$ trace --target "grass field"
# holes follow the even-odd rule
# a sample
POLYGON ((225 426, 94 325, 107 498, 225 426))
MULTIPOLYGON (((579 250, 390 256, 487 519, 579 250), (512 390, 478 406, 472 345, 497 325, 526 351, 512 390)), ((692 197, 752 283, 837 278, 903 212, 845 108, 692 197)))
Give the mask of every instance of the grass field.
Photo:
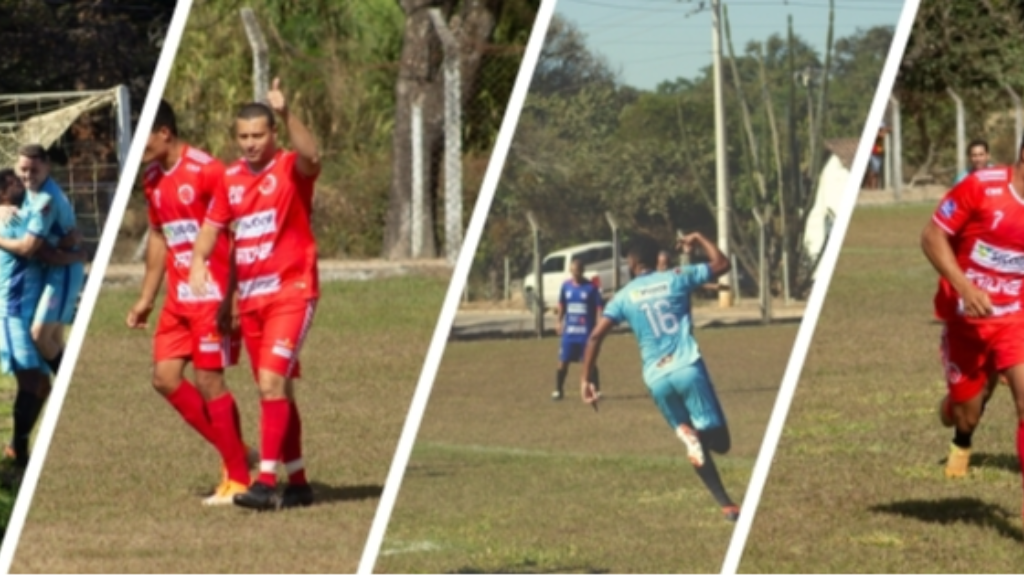
MULTIPOLYGON (((631 334, 615 334, 606 341, 600 364, 606 400, 597 414, 578 400, 578 365, 569 370, 567 401, 550 402, 558 349, 557 339, 456 342, 448 345, 377 565, 378 572, 528 572, 718 572, 734 525, 726 521, 686 460, 684 449, 649 398, 641 378, 639 356, 631 334)), ((700 330, 696 333, 730 422, 734 441, 732 453, 716 459, 726 485, 737 502, 742 498, 796 331, 796 324, 700 330)))
POLYGON ((938 352, 940 325, 932 320, 931 300, 937 277, 920 250, 918 238, 933 209, 932 204, 881 208, 859 208, 854 214, 739 570, 746 572, 1018 573, 1024 553, 1021 528, 1021 481, 1014 444, 1016 421, 1008 389, 998 390, 975 437, 971 476, 955 481, 944 479, 943 466, 952 434, 938 423, 936 407, 945 390, 938 352))
MULTIPOLYGON (((137 295, 135 290, 105 289, 100 297, 62 413, 13 566, 15 572, 243 572, 247 573, 355 571, 442 301, 448 278, 416 276, 366 282, 325 284, 313 328, 302 354, 304 377, 297 390, 304 421, 305 461, 320 503, 307 509, 261 514, 231 508, 203 509, 198 495, 212 488, 219 479, 218 457, 149 386, 151 334, 124 329, 123 317, 137 295)), ((245 356, 242 365, 227 374, 242 413, 246 438, 257 440, 258 403, 245 356)))
MULTIPOLYGON (((13 428, 12 411, 17 387, 14 378, 6 375, 0 375, 0 446, 7 442, 11 437, 13 428)), ((1 543, 6 530, 18 491, 0 487, 0 541, 1 543)))

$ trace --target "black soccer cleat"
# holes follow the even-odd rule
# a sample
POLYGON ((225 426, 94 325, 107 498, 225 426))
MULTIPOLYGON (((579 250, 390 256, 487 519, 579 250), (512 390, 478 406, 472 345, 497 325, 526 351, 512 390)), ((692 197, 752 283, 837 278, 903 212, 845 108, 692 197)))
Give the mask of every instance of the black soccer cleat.
POLYGON ((285 489, 279 506, 283 509, 301 507, 308 507, 314 503, 314 494, 312 488, 308 484, 288 485, 285 489))
POLYGON ((281 498, 279 497, 275 488, 264 483, 257 481, 250 485, 247 491, 243 493, 234 495, 233 502, 236 506, 259 511, 276 510, 281 506, 281 498))

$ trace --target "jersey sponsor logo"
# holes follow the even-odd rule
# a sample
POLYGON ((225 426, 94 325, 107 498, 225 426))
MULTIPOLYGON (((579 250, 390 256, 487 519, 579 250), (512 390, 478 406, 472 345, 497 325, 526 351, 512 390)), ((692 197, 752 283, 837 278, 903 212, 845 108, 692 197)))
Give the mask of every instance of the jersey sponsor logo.
POLYGON ((178 189, 178 195, 179 199, 182 203, 186 205, 190 205, 195 199, 195 191, 192 186, 187 184, 182 184, 178 189))
POLYGON ((663 282, 636 289, 630 291, 630 299, 635 302, 656 298, 668 296, 670 293, 670 287, 668 282, 663 282))
POLYGON ((239 185, 234 185, 229 187, 229 204, 234 205, 240 204, 244 195, 245 190, 245 186, 239 185))
POLYGON ((240 240, 247 239, 258 238, 268 234, 273 234, 277 232, 276 221, 277 214, 276 209, 270 209, 253 214, 239 219, 236 232, 236 239, 240 240))
POLYGON ((944 218, 948 219, 952 217, 955 212, 957 207, 956 202, 952 199, 946 199, 940 206, 939 212, 944 218))
POLYGON ((187 171, 193 172, 197 173, 202 171, 202 167, 196 164, 188 163, 186 163, 185 167, 187 171))
POLYGON ((187 243, 194 243, 200 228, 198 221, 191 219, 183 219, 165 223, 163 226, 163 233, 168 246, 172 247, 187 243))
POLYGON ((1004 294, 1008 296, 1020 296, 1021 287, 1024 282, 1020 279, 1009 280, 1011 279, 996 278, 973 269, 968 269, 965 274, 976 286, 994 295, 1004 294))
POLYGON ((980 182, 984 182, 1007 181, 1007 176, 1006 171, 1001 169, 982 169, 974 172, 975 175, 980 182))
POLYGON ((977 264, 994 271, 1011 274, 1024 275, 1024 253, 1008 250, 994 246, 978 239, 972 250, 970 259, 977 264))
POLYGON ((241 281, 238 286, 239 294, 239 298, 242 299, 275 293, 279 291, 281 286, 281 281, 279 275, 274 274, 272 275, 261 276, 250 280, 241 281))
POLYGON ((270 195, 275 191, 277 186, 277 182, 276 178, 274 174, 268 174, 261 182, 259 185, 259 189, 262 195, 270 195))
POLYGON ((568 314, 579 315, 583 315, 587 314, 587 307, 585 303, 575 302, 570 302, 567 306, 567 310, 568 314))
POLYGON ((951 362, 947 362, 945 367, 946 371, 947 382, 951 385, 955 385, 959 383, 962 378, 962 372, 956 364, 951 362))
POLYGON ((202 353, 218 353, 222 351, 222 344, 220 336, 215 333, 211 333, 200 338, 199 347, 199 351, 202 353))
POLYGON ((240 265, 249 265, 259 261, 265 260, 269 258, 273 249, 273 242, 265 242, 256 246, 240 247, 236 249, 236 263, 240 265))
POLYGON ((188 283, 184 282, 180 282, 177 286, 177 294, 179 302, 185 303, 206 302, 218 302, 222 300, 222 296, 218 285, 212 282, 208 282, 206 286, 207 290, 205 294, 201 296, 195 294, 188 283))
POLYGON ((275 341, 272 351, 273 354, 290 360, 294 354, 294 344, 288 339, 284 339, 275 341))
POLYGON ((174 264, 175 268, 180 269, 188 269, 191 267, 192 255, 194 253, 191 250, 187 251, 178 252, 174 254, 174 264))
POLYGON ((1003 187, 987 187, 985 191, 986 196, 998 196, 1003 194, 1003 187))
POLYGON ((156 208, 161 208, 161 192, 159 188, 156 188, 153 193, 153 203, 156 208))

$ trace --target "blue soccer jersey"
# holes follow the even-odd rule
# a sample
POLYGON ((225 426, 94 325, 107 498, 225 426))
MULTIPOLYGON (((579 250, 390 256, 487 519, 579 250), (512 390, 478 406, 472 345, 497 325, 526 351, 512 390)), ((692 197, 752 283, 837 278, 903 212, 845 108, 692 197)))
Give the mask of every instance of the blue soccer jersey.
MULTIPOLYGON (((24 317, 31 318, 42 289, 42 268, 30 260, 0 249, 0 317, 24 317)), ((13 215, 9 221, 0 226, 0 236, 11 239, 21 238, 32 228, 39 229, 42 225, 38 213, 22 209, 13 215)))
POLYGON ((562 339, 566 342, 585 342, 595 327, 599 311, 604 305, 599 289, 592 283, 585 279, 578 285, 572 279, 565 281, 560 291, 559 304, 565 315, 562 339))
POLYGON ((48 178, 42 187, 40 192, 49 196, 49 208, 52 213, 50 220, 50 226, 46 236, 47 243, 52 246, 57 246, 63 237, 76 227, 76 217, 72 203, 65 193, 55 182, 52 178, 48 178))
POLYGON ((634 333, 640 349, 645 382, 649 385, 668 372, 694 363, 701 359, 699 348, 692 334, 690 294, 701 285, 712 280, 710 267, 704 264, 686 266, 662 272, 651 272, 635 278, 620 291, 606 307, 603 315, 616 323, 627 322, 634 333))

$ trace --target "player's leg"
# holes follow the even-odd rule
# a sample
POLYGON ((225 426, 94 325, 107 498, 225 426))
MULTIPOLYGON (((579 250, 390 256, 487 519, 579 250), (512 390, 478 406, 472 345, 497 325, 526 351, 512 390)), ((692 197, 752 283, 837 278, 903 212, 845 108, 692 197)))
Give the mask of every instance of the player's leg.
POLYGON ((185 367, 193 352, 192 337, 187 319, 165 308, 161 313, 154 337, 154 364, 152 378, 152 387, 178 412, 182 419, 212 445, 216 446, 216 436, 207 413, 204 399, 198 388, 185 377, 185 367))
POLYGON ((44 338, 48 339, 52 350, 56 351, 51 357, 44 357, 55 377, 58 372, 61 364, 66 346, 65 339, 65 327, 72 325, 76 314, 78 299, 84 284, 84 264, 75 264, 70 266, 63 267, 63 275, 60 279, 60 287, 56 296, 57 303, 55 317, 47 318, 44 327, 44 338))
POLYGON ((683 377, 676 379, 677 391, 684 399, 694 427, 704 447, 708 450, 721 454, 727 453, 731 447, 731 437, 726 419, 709 374, 703 360, 698 360, 695 364, 691 365, 683 377))
POLYGON ((571 351, 570 346, 563 337, 560 341, 558 368, 557 366, 555 381, 555 388, 551 395, 552 401, 561 401, 564 397, 564 385, 568 373, 569 355, 571 351))
POLYGON ((986 399, 992 367, 986 343, 976 328, 964 325, 948 325, 943 332, 940 350, 946 376, 948 401, 943 408, 954 426, 954 438, 951 444, 944 474, 950 478, 964 477, 968 472, 973 434, 979 423, 986 399))
POLYGON ((29 440, 50 392, 49 376, 45 373, 42 361, 30 335, 30 318, 6 317, 0 323, 2 330, 0 337, 0 357, 4 373, 14 374, 17 382, 17 388, 13 410, 13 435, 11 449, 16 468, 24 469, 28 462, 29 454, 29 440))
POLYGON ((1018 418, 1015 437, 1018 456, 1018 463, 1024 476, 1024 364, 1018 364, 1004 371, 1013 394, 1018 418))
POLYGON ((306 479, 301 447, 301 420, 291 380, 300 376, 299 355, 304 338, 310 327, 315 309, 315 301, 304 302, 280 302, 242 316, 242 329, 250 354, 254 359, 254 370, 261 398, 261 436, 259 476, 246 493, 235 497, 235 503, 243 507, 263 510, 312 503, 312 494, 306 479), (276 464, 282 460, 289 475, 289 483, 282 498, 278 498, 276 491, 276 464))
POLYGON ((59 370, 59 366, 63 353, 63 326, 60 322, 60 314, 63 309, 63 301, 67 294, 67 290, 70 277, 68 267, 48 266, 45 271, 44 285, 35 309, 32 325, 32 337, 42 357, 55 376, 59 370))

